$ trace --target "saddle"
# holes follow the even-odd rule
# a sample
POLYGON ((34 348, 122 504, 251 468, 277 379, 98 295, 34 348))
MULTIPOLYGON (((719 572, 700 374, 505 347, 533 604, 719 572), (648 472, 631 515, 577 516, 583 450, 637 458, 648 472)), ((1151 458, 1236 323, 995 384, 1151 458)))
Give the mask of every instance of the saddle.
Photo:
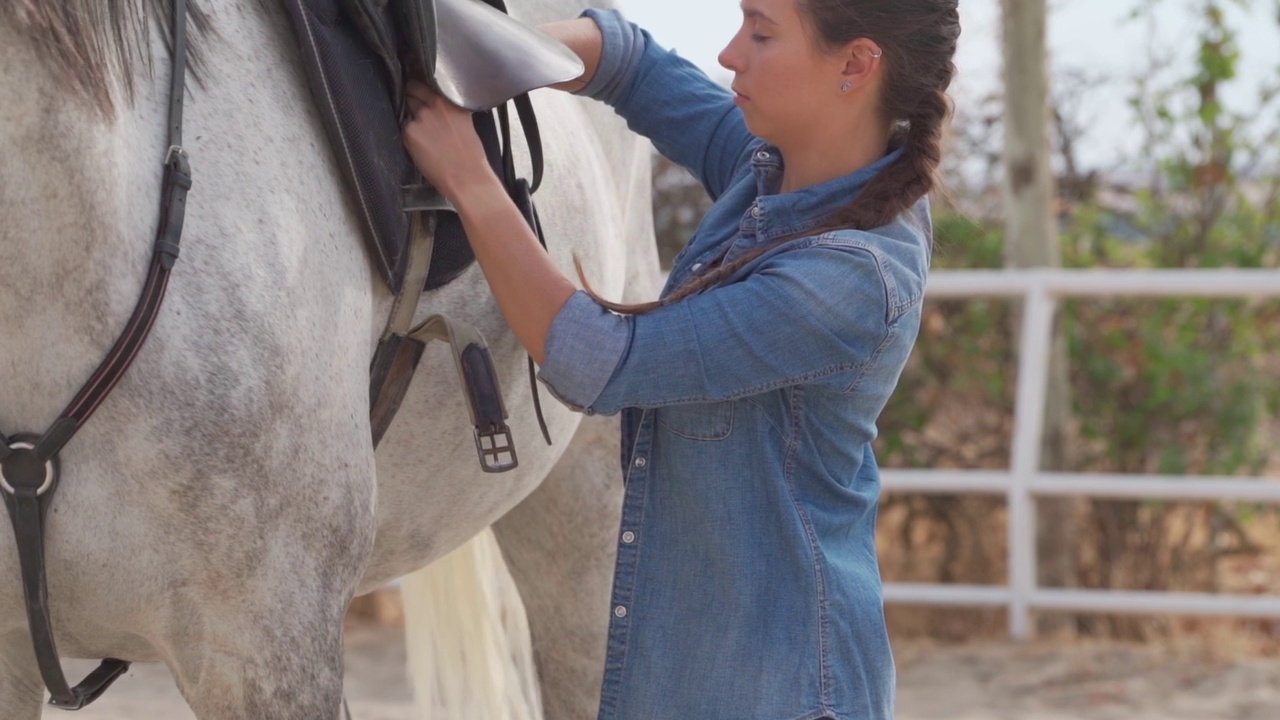
MULTIPOLYGON (((583 69, 579 60, 568 48, 506 16, 502 0, 285 0, 298 40, 308 79, 337 161, 356 204, 366 245, 384 282, 393 292, 401 291, 405 275, 410 228, 409 211, 440 211, 427 289, 439 288, 459 275, 474 259, 458 218, 435 192, 424 185, 401 141, 401 123, 405 115, 404 86, 409 79, 420 79, 460 106, 481 114, 531 90, 577 77, 583 69)), ((498 125, 488 113, 477 115, 476 126, 496 172, 503 173, 502 161, 509 148, 500 142, 498 125)), ((531 110, 520 112, 527 133, 535 126, 531 110)))
MULTIPOLYGON (((482 470, 500 473, 518 464, 492 362, 481 336, 470 327, 439 315, 410 328, 421 292, 446 285, 475 261, 459 218, 445 199, 424 183, 402 143, 400 124, 405 115, 405 83, 418 78, 458 105, 475 112, 475 124, 488 160, 540 240, 543 234, 531 198, 542 176, 541 142, 527 91, 579 77, 584 67, 576 54, 552 39, 508 17, 503 0, 283 0, 294 25, 309 83, 340 169, 356 202, 366 245, 385 284, 398 295, 371 365, 370 401, 373 441, 376 446, 397 412, 428 340, 443 340, 453 345, 455 364, 463 384, 482 470), (516 176, 506 101, 513 99, 533 160, 533 183, 516 176)), ((548 445, 551 441, 541 409, 532 358, 528 368, 537 418, 548 445)))

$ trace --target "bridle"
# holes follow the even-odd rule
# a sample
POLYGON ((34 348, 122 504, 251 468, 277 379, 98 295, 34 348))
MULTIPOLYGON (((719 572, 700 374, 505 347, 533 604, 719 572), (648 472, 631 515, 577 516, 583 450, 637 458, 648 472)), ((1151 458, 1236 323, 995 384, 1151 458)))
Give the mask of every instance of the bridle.
POLYGON ((149 334, 163 302, 171 271, 178 258, 188 190, 193 186, 188 156, 182 145, 182 118, 187 58, 187 0, 174 0, 172 14, 173 36, 167 150, 164 160, 160 215, 151 261, 142 293, 123 332, 88 381, 43 434, 22 433, 0 438, 0 489, 13 526, 21 570, 28 619, 37 662, 44 682, 51 694, 50 705, 69 710, 79 710, 95 700, 130 667, 128 661, 107 659, 75 688, 70 687, 61 667, 53 633, 49 611, 44 543, 44 520, 59 483, 58 455, 113 390, 133 362, 149 334))

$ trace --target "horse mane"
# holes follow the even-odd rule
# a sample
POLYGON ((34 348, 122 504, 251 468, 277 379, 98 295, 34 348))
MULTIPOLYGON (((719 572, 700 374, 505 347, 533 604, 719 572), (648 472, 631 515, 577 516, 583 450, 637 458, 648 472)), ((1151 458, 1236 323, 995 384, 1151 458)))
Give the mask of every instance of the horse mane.
MULTIPOLYGON (((171 48, 171 22, 172 0, 3 0, 0 4, 0 19, 6 19, 14 25, 19 33, 30 37, 38 51, 67 85, 96 104, 105 115, 112 116, 118 100, 113 96, 112 87, 122 87, 127 100, 132 102, 135 86, 135 72, 142 67, 149 76, 154 70, 149 41, 150 23, 161 22, 166 43, 171 48)), ((194 0, 188 0, 188 17, 193 70, 198 68, 198 55, 195 51, 195 36, 208 31, 209 20, 194 0)))

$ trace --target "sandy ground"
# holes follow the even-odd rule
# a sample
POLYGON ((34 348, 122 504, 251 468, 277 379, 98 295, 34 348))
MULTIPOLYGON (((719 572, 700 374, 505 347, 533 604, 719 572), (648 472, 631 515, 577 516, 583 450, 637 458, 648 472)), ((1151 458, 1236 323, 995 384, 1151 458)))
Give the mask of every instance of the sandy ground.
POLYGON ((1260 659, 1217 662, 1174 657, 1169 651, 1149 647, 1114 644, 1049 646, 990 645, 937 648, 908 645, 897 650, 900 672, 898 718, 905 720, 947 719, 952 720, 1280 720, 1280 661, 1260 659))
MULTIPOLYGON (((1255 659, 1236 662, 1211 662, 1173 657, 1166 651, 1126 645, 1016 646, 1007 644, 939 647, 916 643, 897 646, 899 670, 898 720, 1280 720, 1280 661, 1255 659)), ((409 689, 403 679, 404 649, 399 630, 371 626, 353 628, 348 635, 347 691, 355 720, 413 720, 409 689)), ((137 666, 96 704, 77 714, 77 720, 194 720, 162 666, 137 666)), ((77 679, 90 665, 73 664, 77 679)))

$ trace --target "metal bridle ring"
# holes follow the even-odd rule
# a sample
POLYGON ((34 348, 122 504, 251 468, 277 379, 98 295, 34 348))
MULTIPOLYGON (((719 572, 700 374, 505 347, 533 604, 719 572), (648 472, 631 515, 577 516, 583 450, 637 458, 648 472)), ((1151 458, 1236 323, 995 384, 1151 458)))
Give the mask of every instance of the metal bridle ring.
MULTIPOLYGON (((42 495, 49 490, 52 485, 55 478, 55 473, 52 459, 45 461, 46 476, 44 482, 36 491, 37 496, 42 495)), ((5 476, 2 468, 0 468, 0 488, 12 495, 16 494, 15 488, 10 484, 5 476)), ((8 444, 8 447, 12 450, 35 450, 35 445, 28 442, 19 441, 8 444)))

